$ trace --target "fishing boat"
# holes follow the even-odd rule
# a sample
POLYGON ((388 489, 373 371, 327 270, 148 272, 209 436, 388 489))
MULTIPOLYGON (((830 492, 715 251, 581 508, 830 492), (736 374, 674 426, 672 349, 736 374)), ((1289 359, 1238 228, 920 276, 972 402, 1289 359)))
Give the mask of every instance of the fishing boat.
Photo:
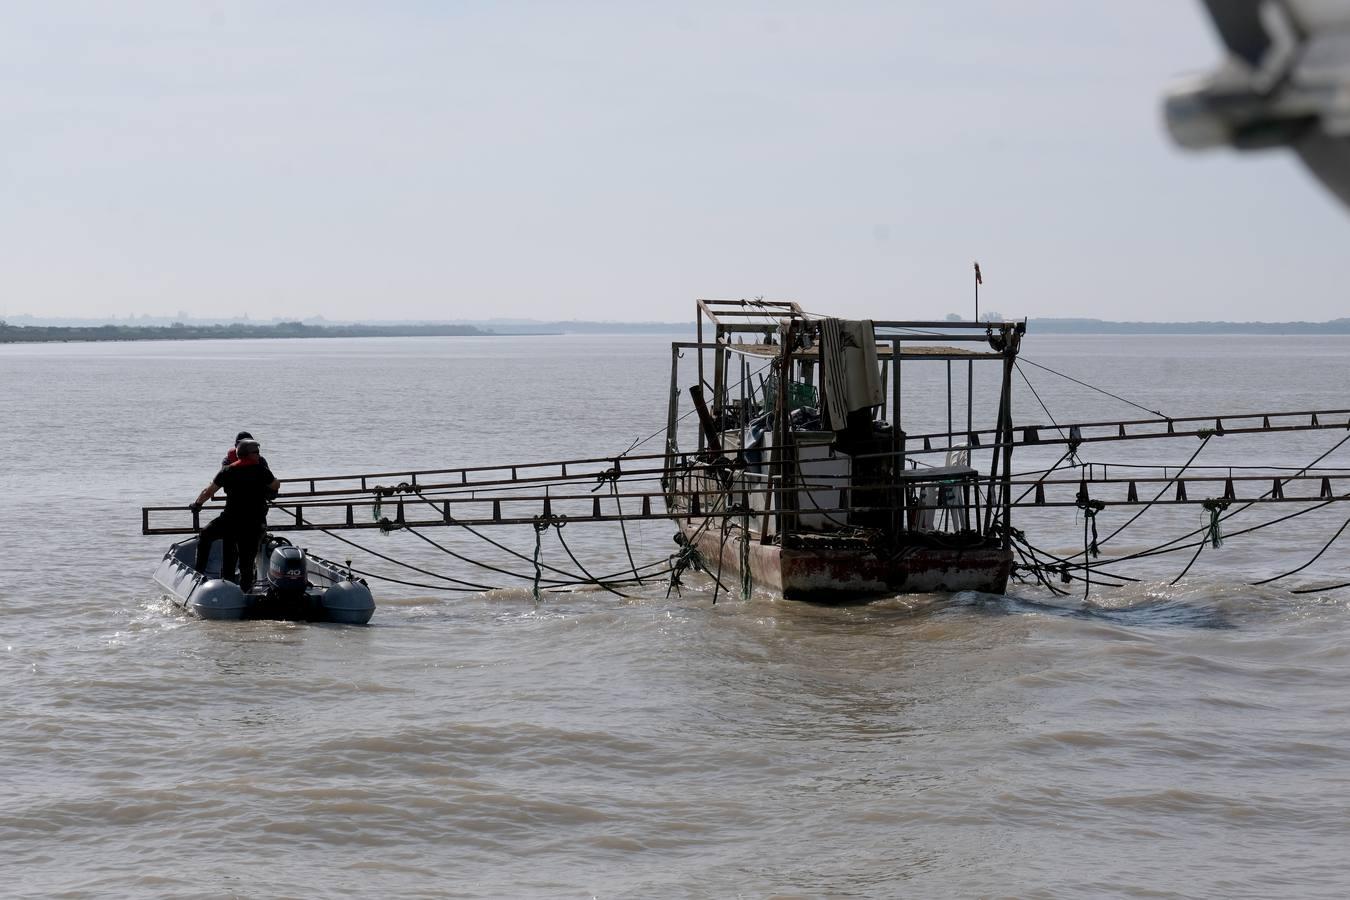
POLYGON ((367 624, 376 607, 366 582, 328 560, 312 555, 279 536, 266 536, 253 563, 255 570, 254 588, 245 593, 237 583, 220 578, 222 550, 218 541, 212 549, 205 573, 194 568, 198 537, 174 543, 165 554, 154 575, 155 581, 168 591, 174 603, 207 620, 273 619, 348 624, 367 624))
MULTIPOLYGON (((739 576, 790 598, 843 599, 871 594, 1006 590, 1014 555, 1007 529, 1011 445, 1011 374, 1026 322, 928 322, 849 320, 808 316, 795 302, 699 299, 697 341, 674 342, 667 430, 666 505, 679 524, 681 542, 697 550, 709 570, 739 576), (999 439, 988 474, 970 465, 970 445, 952 443, 950 429, 936 465, 908 455, 902 422, 901 382, 910 366, 942 364, 999 365, 1001 377, 994 430, 999 439), (686 393, 697 415, 696 448, 684 449, 680 359, 691 350, 697 361, 696 384, 686 393)), ((973 419, 966 433, 976 436, 973 419)))
MULTIPOLYGON (((832 602, 910 593, 1005 592, 1013 579, 1061 596, 1078 580, 1083 593, 1159 577, 1146 561, 1189 554, 1174 584, 1225 537, 1251 534, 1350 500, 1350 469, 1322 465, 1350 441, 1350 408, 1168 415, 1020 355, 1027 321, 857 320, 813 315, 790 300, 698 300, 695 339, 672 342, 665 427, 616 455, 443 468, 318 475, 283 480, 269 533, 318 531, 410 576, 341 567, 309 555, 309 586, 283 603, 263 554, 257 561, 259 590, 248 593, 191 567, 202 510, 179 505, 142 507, 142 534, 188 536, 169 550, 156 577, 180 603, 211 619, 265 616, 367 622, 374 607, 363 577, 429 590, 475 593, 525 582, 534 596, 583 586, 608 590, 667 577, 672 591, 690 569, 711 575, 713 603, 723 590, 769 591, 790 599, 832 602), (1028 364, 1149 416, 1072 422, 1053 415, 1023 369, 1028 364), (481 573, 472 578, 430 570, 341 535, 365 530, 406 533, 481 573), (563 526, 583 523, 615 530, 628 564, 616 572, 585 564, 568 545, 563 526), (668 557, 638 564, 625 527, 643 521, 672 523, 678 548, 668 557), (1143 442, 1192 445, 1184 461, 1160 461, 1135 454, 1121 461, 1087 461, 1079 448, 1143 442), (428 529, 447 529, 517 563, 488 562, 428 537, 428 529), (1201 514, 1178 534, 1141 539, 1149 510, 1173 528, 1186 508, 1201 514), (479 530, 500 527, 532 530, 533 552, 515 550, 479 530), (1014 414, 1013 373, 1019 373, 1041 409, 1014 414), (1298 459, 1260 454, 1278 436, 1298 439, 1298 459), (1308 432, 1338 431, 1331 446, 1318 452, 1308 432), (1014 513, 1052 544, 1014 527, 1014 513), (567 558, 543 562, 553 543, 567 558), (1225 459, 1199 458, 1220 443, 1225 459), (1112 540, 1131 527, 1133 545, 1112 540), (639 448, 664 434, 664 447, 639 448), (1275 518, 1251 521, 1271 508, 1275 518)), ((1253 585, 1294 577, 1318 561, 1347 527, 1343 525, 1307 562, 1253 585)), ((274 537, 262 552, 300 552, 274 537)), ((1348 583, 1292 588, 1304 592, 1350 587, 1348 583)))

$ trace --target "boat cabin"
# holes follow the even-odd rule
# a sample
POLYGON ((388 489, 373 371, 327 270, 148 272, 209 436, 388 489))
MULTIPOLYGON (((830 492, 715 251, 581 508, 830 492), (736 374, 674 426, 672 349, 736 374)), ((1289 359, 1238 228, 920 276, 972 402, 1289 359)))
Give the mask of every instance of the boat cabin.
POLYGON ((1010 566, 1011 373, 1026 323, 847 320, 809 315, 791 301, 699 300, 697 341, 674 343, 667 428, 666 504, 679 514, 683 536, 726 570, 748 566, 785 595, 832 597, 838 594, 973 589, 1003 591, 1010 566), (905 386, 919 366, 927 370, 921 413, 930 428, 917 447, 906 436, 905 386), (996 369, 997 403, 975 402, 976 366, 996 369), (976 417, 994 407, 994 446, 979 446, 979 432, 991 426, 976 417), (953 375, 967 387, 965 400, 953 396, 953 375))

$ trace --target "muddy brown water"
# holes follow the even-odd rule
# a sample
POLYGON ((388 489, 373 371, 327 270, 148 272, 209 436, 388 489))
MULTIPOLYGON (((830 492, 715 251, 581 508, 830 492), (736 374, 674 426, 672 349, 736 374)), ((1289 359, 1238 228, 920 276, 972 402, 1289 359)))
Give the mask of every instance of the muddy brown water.
MULTIPOLYGON (((394 339, 15 346, 0 348, 4 517, 0 521, 0 892, 14 896, 886 897, 1013 896, 1342 897, 1350 888, 1344 851, 1350 836, 1350 592, 1301 594, 1246 583, 1305 562, 1350 514, 1335 507, 1205 552, 1182 583, 1169 585, 1190 554, 1152 559, 1132 571, 1143 583, 1063 598, 1023 585, 1005 595, 903 596, 843 607, 712 594, 707 581, 690 575, 678 594, 658 580, 622 599, 593 590, 548 596, 536 607, 526 584, 467 595, 374 583, 379 610, 367 629, 265 622, 205 623, 172 608, 149 577, 167 542, 139 535, 141 504, 190 502, 238 428, 252 430, 280 476, 615 454, 664 423, 669 339, 626 336, 394 339)), ((1343 338, 1036 337, 1024 355, 1170 414, 1345 406, 1350 342, 1343 338)), ((1291 436, 1216 440, 1199 462, 1304 464, 1345 435, 1333 430, 1291 436)), ((1031 367, 1026 372, 1059 421, 1146 415, 1031 367)), ((481 576, 410 536, 361 534, 360 542, 446 575, 481 576)), ((1117 538, 1112 548, 1140 549, 1202 523, 1193 509, 1161 511, 1117 538)), ((1084 448, 1097 462, 1184 461, 1194 438, 1084 448)), ((617 571, 627 564, 618 533, 573 526, 566 537, 589 566, 617 571)), ((1064 554, 1082 546, 1073 511, 1020 519, 1032 540, 1064 554)), ((907 375, 905 403, 922 419, 942 420, 943 378, 907 375)), ((649 522, 629 530, 639 563, 669 555, 673 528, 649 522)), ((1350 580, 1343 543, 1291 581, 1294 587, 1350 580)), ((466 554, 526 568, 466 534, 436 536, 466 554)), ((304 543, 333 559, 360 555, 318 534, 304 543)), ((1045 420, 1033 397, 1019 385, 1018 420, 1045 420)), ((529 555, 533 534, 496 535, 529 555)), ((1054 461, 1049 449, 1015 461, 1023 468, 1054 461)), ((563 566, 562 548, 546 540, 542 557, 563 566)), ((1343 450, 1323 464, 1350 466, 1343 450)))

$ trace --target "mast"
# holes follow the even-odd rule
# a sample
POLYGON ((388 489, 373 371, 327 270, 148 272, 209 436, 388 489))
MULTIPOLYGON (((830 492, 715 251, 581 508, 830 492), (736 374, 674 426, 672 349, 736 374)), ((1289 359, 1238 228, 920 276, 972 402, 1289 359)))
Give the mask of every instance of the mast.
POLYGON ((779 349, 777 396, 775 400, 774 446, 771 461, 770 473, 777 473, 779 489, 776 493, 778 512, 778 535, 780 543, 788 531, 790 511, 795 509, 795 494, 788 490, 789 486, 796 484, 797 476, 794 455, 792 451, 789 400, 789 382, 791 374, 791 355, 794 333, 795 317, 789 317, 780 324, 781 343, 779 349))

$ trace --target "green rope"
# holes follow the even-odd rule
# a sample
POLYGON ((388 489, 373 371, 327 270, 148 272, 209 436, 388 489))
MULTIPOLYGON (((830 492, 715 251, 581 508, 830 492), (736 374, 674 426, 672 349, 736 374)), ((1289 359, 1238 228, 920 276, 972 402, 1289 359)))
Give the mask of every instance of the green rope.
POLYGON ((725 545, 727 540, 728 530, 728 519, 724 517, 721 523, 721 530, 717 571, 714 577, 715 583, 712 598, 712 604, 716 605, 718 597, 719 588, 722 587, 721 579, 723 564, 725 556, 725 545))
POLYGON ((1223 539, 1220 528, 1220 514, 1230 506, 1230 501, 1226 499, 1209 499, 1204 501, 1203 506, 1209 516, 1209 520, 1205 530, 1206 539, 1214 549, 1222 547, 1223 539))
POLYGON ((535 535, 535 543, 533 557, 533 563, 535 569, 532 588, 533 599, 536 606, 540 603, 540 592, 539 588, 542 572, 539 560, 540 555, 542 534, 553 524, 551 517, 541 516, 535 517, 533 524, 535 535))
POLYGON ((1090 593, 1091 583, 1089 560, 1100 556, 1096 518, 1097 514, 1105 508, 1106 504, 1100 500, 1089 498, 1085 482, 1077 494, 1077 506, 1084 514, 1084 528, 1083 575, 1085 583, 1084 598, 1088 597, 1090 593), (1089 541, 1089 526, 1091 531, 1091 540, 1089 541))
MULTIPOLYGON (((680 589, 683 585, 681 576, 686 570, 691 569, 695 571, 707 571, 706 562, 697 549, 693 546, 692 542, 686 542, 682 544, 682 549, 675 554, 671 562, 670 578, 666 596, 669 597, 673 589, 677 596, 683 596, 680 589)), ((677 540, 684 535, 677 535, 677 540)))
POLYGON ((750 567, 750 540, 749 517, 748 513, 743 517, 742 530, 741 565, 742 573, 742 594, 744 599, 748 599, 752 592, 752 579, 750 567))

